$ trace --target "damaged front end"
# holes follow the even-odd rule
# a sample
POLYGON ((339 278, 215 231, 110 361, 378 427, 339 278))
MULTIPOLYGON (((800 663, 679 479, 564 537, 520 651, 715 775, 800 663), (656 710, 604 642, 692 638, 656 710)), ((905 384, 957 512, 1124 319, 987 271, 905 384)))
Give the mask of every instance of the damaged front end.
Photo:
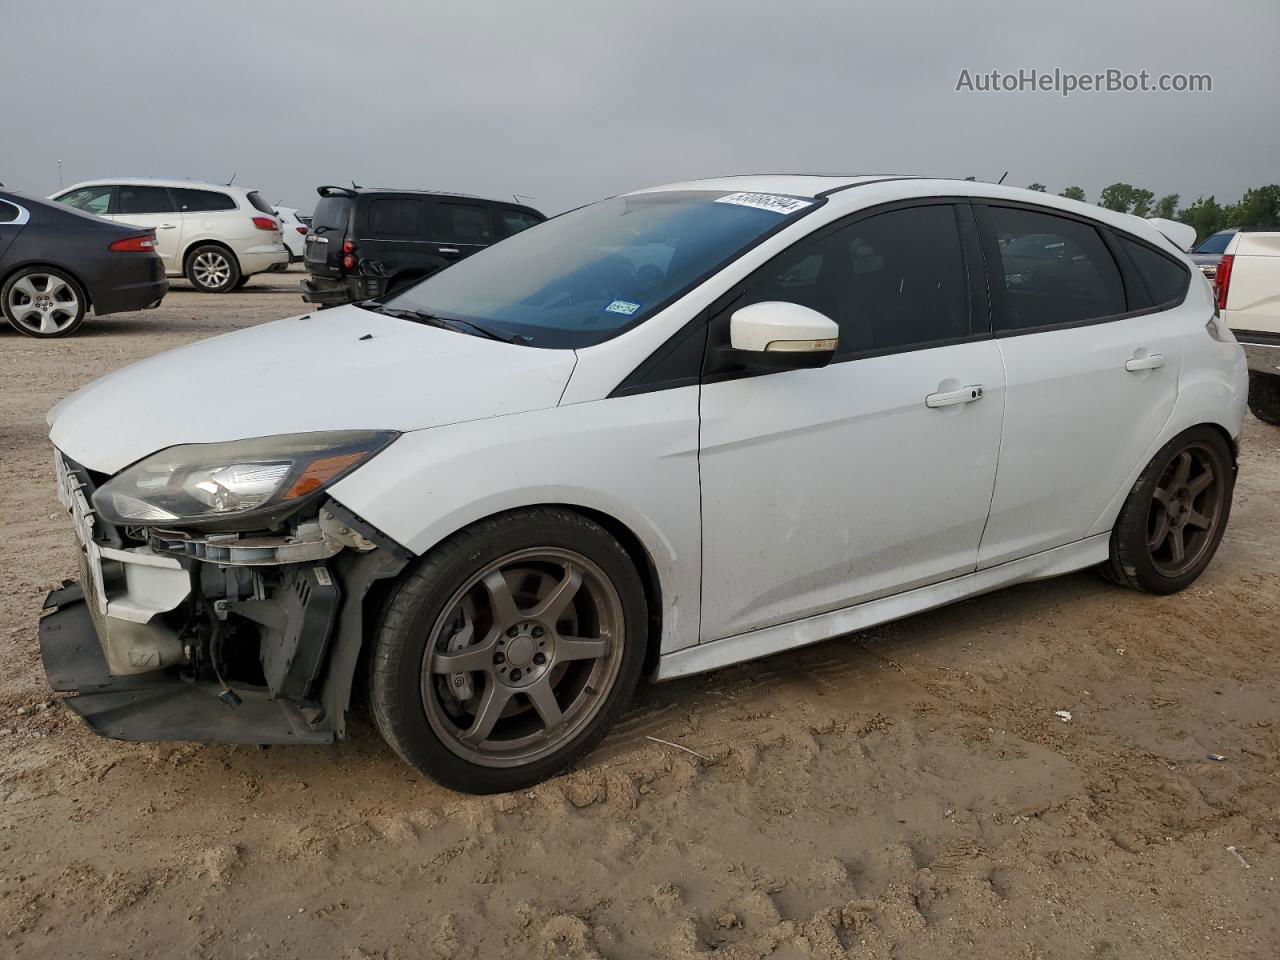
POLYGON ((265 744, 330 742, 345 734, 344 716, 366 626, 365 599, 378 581, 398 575, 412 555, 323 493, 320 483, 276 510, 269 498, 240 525, 250 527, 260 518, 262 529, 228 530, 224 521, 201 524, 120 522, 97 503, 94 493, 108 481, 56 452, 59 497, 71 517, 79 551, 80 578, 49 594, 40 626, 41 656, 52 689, 79 694, 64 701, 97 733, 124 740, 186 740, 265 744))

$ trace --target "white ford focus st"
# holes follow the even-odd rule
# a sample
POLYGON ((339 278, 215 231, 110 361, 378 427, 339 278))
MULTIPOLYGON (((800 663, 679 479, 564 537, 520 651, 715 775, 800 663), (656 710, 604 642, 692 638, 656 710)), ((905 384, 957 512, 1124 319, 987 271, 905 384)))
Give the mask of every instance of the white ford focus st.
POLYGON ((50 412, 59 488, 82 549, 81 578, 50 595, 40 633, 49 681, 94 730, 114 738, 323 743, 342 736, 353 684, 367 684, 371 710, 385 738, 409 763, 448 786, 479 793, 515 789, 560 771, 590 750, 621 712, 641 676, 677 677, 808 644, 1000 587, 1096 565, 1112 582, 1162 594, 1188 586, 1212 559, 1228 520, 1247 385, 1244 353, 1217 317, 1209 286, 1178 248, 1146 221, 1042 194, 978 183, 898 177, 769 176, 688 182, 607 199, 545 222, 392 296, 244 330, 160 355, 89 385, 50 412))

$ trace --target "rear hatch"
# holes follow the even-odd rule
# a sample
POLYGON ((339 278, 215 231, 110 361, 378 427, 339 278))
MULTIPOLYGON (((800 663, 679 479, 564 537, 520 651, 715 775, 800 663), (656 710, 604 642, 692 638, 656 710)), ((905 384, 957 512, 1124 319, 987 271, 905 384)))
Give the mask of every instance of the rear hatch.
POLYGON ((355 197, 332 195, 322 196, 317 203, 307 235, 304 256, 305 267, 313 276, 336 277, 342 274, 341 262, 343 255, 342 246, 348 235, 355 203, 355 197))

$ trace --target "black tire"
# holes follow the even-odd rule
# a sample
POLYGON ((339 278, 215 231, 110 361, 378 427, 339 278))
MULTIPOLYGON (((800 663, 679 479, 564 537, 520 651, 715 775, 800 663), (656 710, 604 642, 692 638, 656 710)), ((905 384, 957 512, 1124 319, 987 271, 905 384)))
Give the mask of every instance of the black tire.
POLYGON ((1197 579, 1212 560, 1229 521, 1236 467, 1230 446, 1216 427, 1200 426, 1181 433, 1162 448, 1138 478, 1121 511, 1111 535, 1110 556, 1098 570, 1109 583, 1161 595, 1181 591, 1197 579), (1206 487, 1196 492, 1195 488, 1206 476, 1206 471, 1212 471, 1206 487), (1187 474, 1178 474, 1183 463, 1189 463, 1187 474), (1171 549, 1175 538, 1180 546, 1177 554, 1171 549))
MULTIPOLYGON (((480 522, 454 535, 426 554, 397 586, 387 603, 369 658, 368 680, 370 709, 384 739, 409 764, 441 785, 467 793, 484 794, 521 790, 567 769, 595 747, 626 707, 642 673, 648 637, 647 608, 643 584, 628 554, 613 536, 590 519, 569 510, 548 507, 520 510, 480 522), (621 621, 608 636, 612 674, 606 688, 597 690, 590 681, 573 696, 589 695, 590 711, 582 714, 578 725, 565 727, 563 742, 548 739, 545 755, 529 760, 505 760, 505 765, 467 758, 467 748, 440 730, 440 707, 432 705, 433 717, 428 716, 428 696, 444 700, 435 670, 423 675, 428 644, 478 575, 513 556, 553 549, 583 558, 608 581, 621 621)), ((580 663, 591 669, 605 660, 558 664, 553 653, 545 668, 547 682, 564 686, 580 663)), ((525 719, 532 718, 533 700, 507 693, 501 703, 527 711, 525 719)), ((495 617, 488 631, 488 637, 511 637, 495 617)), ((475 699, 482 700, 491 681, 486 673, 475 699)), ((574 638, 560 637, 556 627, 551 626, 552 646, 574 638)), ((431 657, 460 648, 437 644, 431 657)), ((483 639, 463 648, 467 653, 484 645, 483 639)), ((511 641, 509 666, 515 665, 515 641, 511 641)), ((484 744, 505 742, 485 733, 484 744)), ((550 738, 554 728, 548 723, 542 736, 550 738)), ((520 717, 497 720, 509 726, 520 717)), ((520 618, 534 615, 520 609, 520 618)), ((458 682, 454 673, 445 682, 458 682)), ((575 596, 585 591, 575 585, 575 596)))
POLYGON ((0 308, 9 324, 19 333, 35 338, 49 339, 71 335, 78 330, 86 317, 88 298, 83 287, 73 276, 57 268, 41 266, 29 266, 18 271, 8 278, 0 290, 0 308))
POLYGON ((236 257, 228 248, 215 244, 203 244, 192 249, 187 255, 184 270, 186 277, 198 291, 208 293, 226 293, 236 289, 241 280, 241 271, 236 257))
POLYGON ((1268 424, 1280 425, 1280 375, 1265 374, 1251 371, 1249 375, 1249 387, 1248 402, 1249 408, 1256 418, 1268 424))
POLYGON ((235 284, 234 289, 241 289, 247 285, 247 284, 251 278, 250 276, 241 275, 235 284))

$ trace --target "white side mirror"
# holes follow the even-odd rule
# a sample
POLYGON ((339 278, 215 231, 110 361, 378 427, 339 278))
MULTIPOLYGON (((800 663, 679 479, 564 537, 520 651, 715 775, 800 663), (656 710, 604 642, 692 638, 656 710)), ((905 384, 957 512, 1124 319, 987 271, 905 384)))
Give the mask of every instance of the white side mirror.
POLYGON ((748 363, 775 368, 800 368, 824 366, 832 360, 838 341, 839 329, 836 323, 817 311, 801 305, 787 302, 763 302, 744 307, 734 312, 730 320, 730 344, 733 349, 752 355, 748 363))

